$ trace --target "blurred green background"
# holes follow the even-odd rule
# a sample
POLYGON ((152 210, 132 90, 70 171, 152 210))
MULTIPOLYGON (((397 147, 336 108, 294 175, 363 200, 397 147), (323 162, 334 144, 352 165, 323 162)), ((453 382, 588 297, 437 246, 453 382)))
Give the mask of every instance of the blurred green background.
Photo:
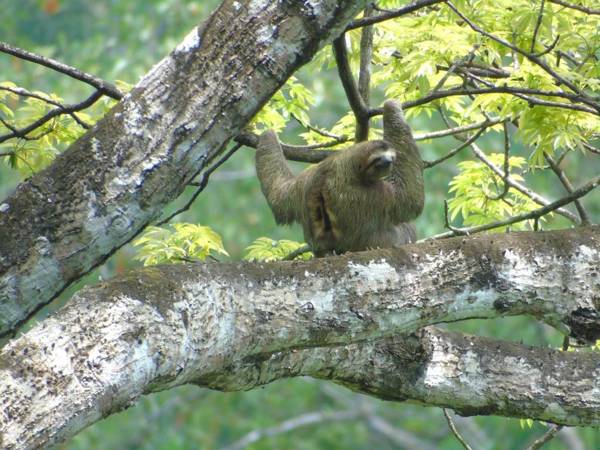
MULTIPOLYGON (((260 439, 248 449, 361 449, 426 448, 455 449, 462 448, 449 432, 441 410, 413 405, 384 402, 354 393, 332 384, 309 379, 282 380, 269 386, 246 393, 223 393, 187 386, 142 398, 135 406, 90 427, 60 449, 160 449, 225 448, 251 431, 276 426, 289 419, 316 411, 364 411, 364 415, 352 420, 320 422, 272 437, 260 439), (389 428, 366 418, 373 416, 383 419, 389 428)), ((100 2, 76 0, 0 0, 0 6, 3 13, 0 40, 59 60, 110 81, 122 80, 133 84, 172 48, 218 4, 218 0, 154 0, 142 2, 109 0, 100 2)), ((208 187, 188 212, 177 217, 179 221, 209 225, 222 236, 226 249, 234 259, 240 259, 246 246, 260 236, 303 241, 299 227, 277 227, 263 198, 254 174, 253 151, 244 147, 212 176, 208 187)), ((477 417, 457 420, 457 424, 469 442, 477 449, 504 449, 523 448, 544 431, 545 427, 538 423, 524 430, 516 419, 477 417)), ((0 54, 0 81, 10 80, 27 89, 58 93, 68 102, 78 102, 90 93, 89 87, 42 67, 0 54)), ((454 324, 451 328, 509 339, 518 339, 531 344, 559 346, 561 339, 552 329, 526 318, 494 320, 454 324)), ((322 127, 332 126, 347 110, 348 106, 334 69, 314 75, 300 71, 296 76, 316 94, 317 104, 311 113, 311 122, 322 127)), ((450 180, 457 172, 455 159, 426 173, 427 199, 425 211, 416 223, 421 237, 443 232, 443 204, 450 180)), ((118 252, 103 266, 69 289, 53 307, 65 301, 84 284, 107 278, 140 264, 132 259, 135 250, 128 246, 118 252)), ((545 447, 553 449, 600 448, 598 433, 592 429, 569 429, 545 447)), ((450 138, 420 145, 425 159, 432 160, 457 144, 450 138)), ((543 176, 532 175, 527 181, 550 197, 561 195, 562 191, 558 183, 543 176)), ((19 174, 0 163, 0 197, 8 195, 19 181, 19 174)), ((599 171, 598 163, 583 156, 568 169, 582 177, 599 171)), ((433 124, 425 117, 418 117, 410 123, 418 131, 441 129, 444 124, 433 124)), ((596 192, 584 200, 596 222, 600 215, 600 196, 596 192)), ((301 129, 291 122, 281 139, 290 143, 302 143, 297 136, 301 129)), ((169 210, 181 205, 194 190, 189 189, 169 210)), ((488 143, 496 151, 501 151, 501 141, 488 143)), ((42 311, 39 318, 43 318, 49 311, 42 311)), ((566 226, 558 220, 556 226, 566 226)))

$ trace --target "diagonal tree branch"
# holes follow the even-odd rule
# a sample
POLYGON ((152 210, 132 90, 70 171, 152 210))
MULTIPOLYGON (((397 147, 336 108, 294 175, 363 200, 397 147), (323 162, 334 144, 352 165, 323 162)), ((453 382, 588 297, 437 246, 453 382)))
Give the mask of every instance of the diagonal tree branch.
POLYGON ((127 96, 87 133, 57 158, 51 166, 22 183, 12 195, 0 204, 0 336, 14 333, 18 326, 72 283, 98 265, 160 215, 165 205, 180 194, 196 174, 200 175, 224 150, 225 143, 235 136, 296 69, 311 59, 316 51, 340 32, 365 5, 367 0, 314 0, 308 9, 302 4, 252 0, 242 9, 235 0, 225 0, 204 25, 193 30, 177 48, 150 71, 127 96))
POLYGON ((76 68, 50 58, 35 54, 0 41, 0 52, 12 55, 18 58, 32 62, 46 67, 95 87, 102 95, 106 95, 118 101, 124 96, 117 87, 105 81, 90 74, 84 72, 76 68))

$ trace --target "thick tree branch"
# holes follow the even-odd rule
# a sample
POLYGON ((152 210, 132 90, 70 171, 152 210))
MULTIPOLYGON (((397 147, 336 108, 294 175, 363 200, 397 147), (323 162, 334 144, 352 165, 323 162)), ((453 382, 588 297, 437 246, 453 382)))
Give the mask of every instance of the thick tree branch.
POLYGON ((176 49, 152 69, 128 95, 86 134, 56 159, 53 165, 22 183, 13 195, 0 204, 0 336, 11 333, 37 310, 135 236, 149 223, 157 218, 166 204, 179 195, 191 180, 218 157, 229 140, 234 137, 293 72, 309 60, 319 48, 336 36, 365 5, 367 0, 314 0, 309 5, 251 0, 243 3, 226 0, 201 27, 194 29, 176 49))
POLYGON ((401 400, 409 398, 428 404, 453 408, 461 414, 519 415, 569 425, 600 424, 599 356, 593 353, 562 352, 433 331, 422 332, 416 339, 400 338, 368 344, 347 344, 411 332, 429 324, 466 319, 528 314, 552 324, 577 338, 591 343, 600 336, 600 316, 595 295, 600 286, 600 228, 592 227, 568 231, 475 236, 303 262, 171 265, 145 268, 97 286, 84 288, 61 310, 0 350, 0 432, 6 449, 44 447, 67 438, 81 428, 128 405, 140 395, 190 382, 225 390, 248 389, 285 376, 310 375, 334 380, 379 397, 401 400))

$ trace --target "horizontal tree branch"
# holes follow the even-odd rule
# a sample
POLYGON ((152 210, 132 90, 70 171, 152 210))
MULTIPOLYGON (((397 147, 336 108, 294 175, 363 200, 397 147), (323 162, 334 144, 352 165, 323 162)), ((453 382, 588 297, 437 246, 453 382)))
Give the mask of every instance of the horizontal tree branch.
MULTIPOLYGON (((5 449, 45 447, 68 438, 82 428, 129 405, 142 394, 192 382, 215 388, 232 390, 245 389, 273 380, 273 372, 260 370, 264 362, 301 354, 300 349, 362 342, 413 331, 431 324, 466 319, 528 314, 553 325, 582 341, 593 342, 600 337, 600 315, 595 294, 600 287, 600 226, 552 232, 482 235, 409 245, 396 249, 358 253, 303 262, 168 265, 144 268, 102 284, 81 289, 64 308, 0 350, 0 397, 4 411, 0 416, 0 432, 5 449), (247 372, 239 372, 240 364, 248 366, 247 372)), ((400 401, 411 391, 411 398, 453 408, 463 414, 515 414, 568 424, 600 424, 595 356, 522 349, 518 344, 483 346, 482 353, 465 338, 465 359, 443 357, 453 349, 443 344, 436 350, 434 337, 430 344, 413 346, 431 355, 419 359, 419 352, 387 350, 375 352, 378 363, 372 365, 373 343, 347 353, 342 347, 332 368, 318 358, 306 360, 307 366, 282 363, 280 377, 293 371, 338 380, 375 395, 384 392, 400 401), (392 374, 376 374, 385 364, 385 355, 429 363, 425 372, 391 359, 392 374), (482 377, 489 373, 495 381, 482 391, 482 377), (496 384, 506 378, 506 391, 496 384), (487 367, 503 371, 500 378, 487 367), (511 347, 521 358, 509 356, 511 347), (495 393, 492 402, 482 401, 495 393), (552 375, 558 382, 548 384, 552 375)))
POLYGON ((401 8, 391 11, 387 11, 381 14, 354 20, 346 27, 346 31, 370 25, 402 16, 426 7, 445 2, 447 0, 417 0, 412 3, 401 8))
MULTIPOLYGON (((497 415, 526 418, 568 425, 587 425, 600 423, 600 391, 595 389, 600 383, 596 375, 600 354, 587 352, 575 353, 461 334, 428 327, 412 335, 400 335, 372 342, 352 344, 338 347, 311 348, 287 352, 275 353, 261 361, 254 360, 233 365, 207 384, 212 388, 226 390, 250 389, 285 377, 310 376, 335 381, 356 391, 392 401, 410 401, 429 406, 449 408, 464 416, 481 415, 497 415)), ((202 378, 198 384, 204 385, 202 378)))

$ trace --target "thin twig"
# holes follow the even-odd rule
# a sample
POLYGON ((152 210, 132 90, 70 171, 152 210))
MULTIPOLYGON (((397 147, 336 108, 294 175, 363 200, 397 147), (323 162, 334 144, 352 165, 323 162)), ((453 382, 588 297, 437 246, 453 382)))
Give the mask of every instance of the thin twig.
MULTIPOLYGON (((568 193, 573 193, 573 187, 570 181, 564 172, 553 158, 549 154, 545 152, 544 156, 550 167, 559 179, 568 193)), ((581 221, 581 225, 589 225, 591 222, 587 213, 585 209, 579 200, 575 200, 574 204, 579 214, 581 221)))
POLYGON ((469 138, 462 144, 454 149, 450 151, 445 155, 433 161, 424 161, 424 168, 427 169, 435 166, 443 162, 452 157, 458 153, 465 148, 469 146, 478 139, 481 135, 485 131, 487 127, 483 127, 477 131, 474 135, 469 138))
POLYGON ((545 49, 539 52, 535 53, 533 53, 534 56, 539 57, 543 56, 551 52, 555 48, 558 43, 560 39, 560 35, 557 35, 549 46, 547 46, 542 43, 542 45, 544 45, 545 49))
MULTIPOLYGON (((536 203, 540 205, 547 206, 551 204, 549 201, 540 195, 529 189, 524 185, 514 180, 510 176, 504 181, 511 187, 512 187, 528 197, 536 203)), ((503 177, 503 173, 501 169, 493 163, 477 145, 475 143, 471 144, 471 148, 476 157, 495 173, 498 177, 503 177)), ((579 218, 569 211, 563 208, 558 208, 556 212, 561 215, 567 218, 573 222, 579 224, 579 218)))
MULTIPOLYGON (((156 226, 161 226, 170 221, 174 217, 183 212, 187 211, 199 195, 206 187, 208 183, 210 175, 233 155, 242 145, 241 143, 237 143, 215 163, 204 172, 196 190, 186 204, 171 214, 166 218, 158 222, 156 226)), ((202 166, 199 170, 202 170, 202 166)))
POLYGON ((449 68, 433 89, 432 88, 431 93, 434 93, 440 90, 448 79, 455 71, 457 68, 465 63, 470 63, 474 59, 475 53, 479 47, 479 44, 475 44, 469 54, 464 57, 457 59, 449 68))
POLYGON ((565 2, 561 0, 548 0, 549 2, 563 6, 567 8, 574 9, 583 12, 587 14, 596 15, 600 15, 600 10, 596 9, 589 8, 584 6, 565 2))
POLYGON ((526 450, 537 450, 555 437, 558 432, 562 429, 562 425, 557 425, 551 424, 546 433, 539 438, 534 441, 526 450))
POLYGON ((400 428, 394 426, 384 419, 377 415, 373 414, 369 414, 366 419, 367 424, 374 430, 389 440, 399 448, 426 450, 437 450, 439 447, 433 443, 422 439, 416 435, 400 428))
POLYGON ((583 146, 589 151, 595 154, 599 154, 600 156, 600 149, 597 148, 587 143, 582 143, 583 146))
POLYGON ((487 119, 473 124, 456 127, 452 127, 444 130, 437 131, 421 134, 415 134, 414 137, 415 141, 428 140, 428 139, 439 138, 447 136, 461 134, 468 131, 484 128, 490 127, 502 122, 503 119, 495 119, 491 120, 487 119))
POLYGON ((224 450, 240 450, 265 437, 271 437, 287 433, 298 428, 327 422, 356 420, 364 414, 361 410, 354 410, 330 411, 318 411, 304 414, 284 421, 277 425, 271 427, 260 429, 256 429, 250 432, 237 441, 222 449, 224 450))
POLYGON ((461 435, 457 429, 447 409, 443 407, 443 412, 448 424, 451 431, 456 438, 466 450, 473 450, 470 446, 466 441, 461 435))
POLYGON ((509 162, 510 152, 510 138, 508 134, 508 126, 506 120, 503 125, 504 135, 504 153, 503 166, 504 172, 502 177, 503 183, 503 188, 501 193, 496 196, 489 197, 490 200, 499 200, 505 198, 509 190, 510 184, 509 186, 508 180, 510 173, 510 166, 509 162))
MULTIPOLYGON (((5 86, 0 86, 0 90, 6 91, 22 97, 33 98, 37 99, 58 108, 65 109, 64 105, 45 96, 34 93, 27 90, 19 87, 13 88, 5 86)), ((64 112, 71 116, 83 129, 88 129, 92 126, 82 120, 73 112, 64 112)), ((16 129, 11 128, 11 131, 16 132, 16 129)))
POLYGON ((375 16, 365 17, 355 20, 348 25, 345 31, 349 31, 353 29, 370 25, 402 16, 426 7, 445 2, 447 0, 418 0, 410 4, 396 10, 389 11, 375 16))
MULTIPOLYGON (((536 89, 504 86, 496 86, 488 88, 473 88, 469 89, 460 87, 436 92, 414 100, 407 101, 403 103, 403 109, 422 105, 438 99, 454 96, 501 93, 511 94, 516 96, 523 95, 535 95, 566 98, 572 101, 584 102, 581 96, 567 93, 560 91, 545 91, 536 89)), ((596 115, 600 115, 600 111, 586 106, 575 104, 547 101, 533 97, 528 97, 524 99, 533 105, 557 107, 585 112, 596 115)), ((370 116, 372 117, 383 114, 383 108, 374 108, 369 111, 370 116)))
POLYGON ((540 6, 540 10, 539 10, 537 19, 532 38, 530 53, 534 53, 535 52, 535 48, 537 37, 542 21, 544 12, 545 0, 541 0, 540 6))
POLYGON ((440 239, 460 235, 468 235, 484 231, 495 228, 501 227, 528 220, 535 220, 551 212, 557 211, 561 207, 572 202, 576 199, 584 196, 600 184, 600 176, 597 176, 579 188, 573 191, 573 193, 547 205, 541 208, 524 213, 505 219, 482 225, 465 228, 454 228, 449 232, 442 233, 425 239, 426 240, 440 239))
POLYGON ((0 136, 0 143, 13 138, 26 138, 27 135, 34 130, 40 127, 55 117, 62 115, 67 114, 85 109, 94 104, 103 95, 101 91, 97 90, 86 99, 78 104, 61 106, 50 111, 34 122, 23 128, 4 135, 0 136))
POLYGON ((102 95, 106 95, 118 101, 124 96, 117 87, 99 78, 68 65, 50 58, 38 55, 0 41, 0 52, 6 53, 21 59, 26 60, 44 66, 95 87, 102 95))

